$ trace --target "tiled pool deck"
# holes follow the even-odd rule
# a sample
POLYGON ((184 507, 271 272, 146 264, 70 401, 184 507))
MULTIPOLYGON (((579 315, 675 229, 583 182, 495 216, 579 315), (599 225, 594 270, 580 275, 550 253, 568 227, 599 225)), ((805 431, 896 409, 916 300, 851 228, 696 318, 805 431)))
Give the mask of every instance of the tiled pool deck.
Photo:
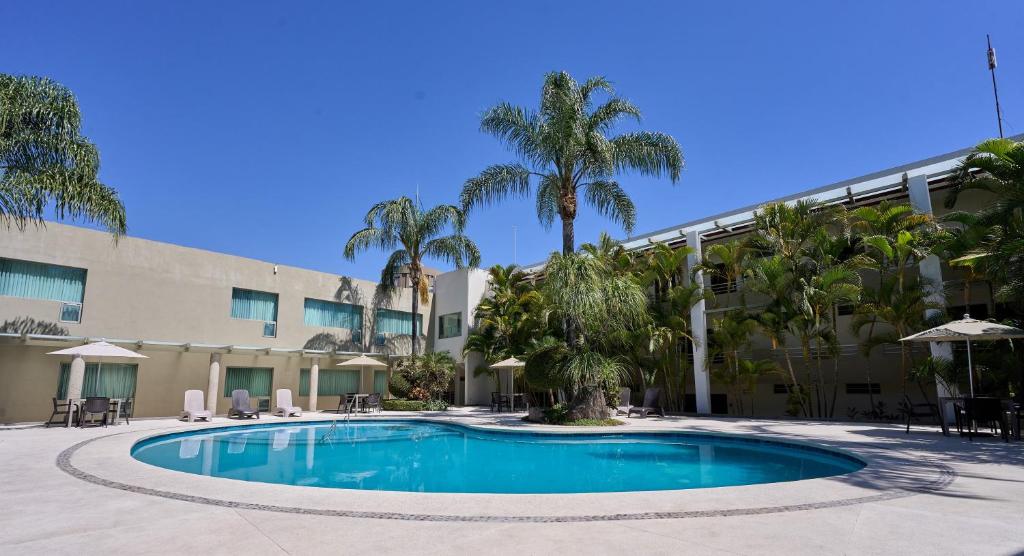
MULTIPOLYGON (((554 495, 507 495, 371 492, 250 483, 173 472, 137 462, 127 454, 133 442, 152 434, 241 423, 218 417, 212 425, 182 423, 174 420, 144 420, 105 429, 0 429, 0 554, 197 553, 294 554, 354 552, 423 554, 482 553, 546 554, 555 553, 740 553, 744 554, 849 553, 1012 554, 1024 551, 1024 443, 948 438, 929 428, 912 428, 910 435, 893 425, 689 418, 635 419, 613 432, 664 431, 735 433, 841 448, 870 462, 867 468, 849 475, 796 482, 680 491, 554 495)), ((550 429, 478 410, 456 409, 445 413, 409 415, 487 427, 550 429)), ((332 414, 318 414, 301 420, 332 419, 332 414)), ((265 417, 260 422, 279 422, 279 418, 265 417)), ((403 415, 384 413, 389 420, 403 415)))

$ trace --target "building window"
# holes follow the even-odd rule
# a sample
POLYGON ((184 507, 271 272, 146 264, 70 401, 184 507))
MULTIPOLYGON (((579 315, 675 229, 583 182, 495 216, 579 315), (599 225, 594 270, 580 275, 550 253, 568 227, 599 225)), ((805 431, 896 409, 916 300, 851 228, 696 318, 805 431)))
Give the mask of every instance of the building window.
MULTIPOLYGON (((318 396, 334 396, 360 392, 360 371, 343 369, 320 369, 318 373, 318 396)), ((309 396, 310 390, 310 368, 304 368, 300 370, 299 396, 309 396)))
POLYGON ((388 392, 388 385, 387 376, 388 372, 385 370, 375 370, 373 376, 373 392, 386 396, 388 392))
POLYGON ((232 288, 231 317, 235 319, 264 321, 263 336, 268 337, 276 337, 276 327, 278 308, 278 295, 274 293, 236 288, 232 288))
POLYGON ((846 383, 846 394, 881 394, 880 384, 878 383, 846 383))
POLYGON ((64 302, 61 306, 59 317, 59 322, 76 323, 81 323, 82 303, 72 303, 64 302))
POLYGON ((271 393, 273 372, 273 368, 247 367, 228 367, 225 372, 224 397, 231 397, 232 392, 239 389, 248 391, 251 397, 269 397, 271 393))
POLYGON ((338 328, 353 330, 361 330, 363 323, 363 306, 357 305, 306 298, 304 304, 304 324, 308 326, 338 328))
POLYGON ((57 301, 81 305, 83 301, 87 271, 83 269, 28 261, 0 258, 0 296, 4 296, 57 301))
MULTIPOLYGON (((87 363, 81 393, 82 398, 95 396, 126 399, 135 397, 138 364, 91 363, 87 363)), ((70 363, 61 363, 58 384, 57 399, 66 399, 70 368, 70 363)))
POLYGON ((792 386, 788 384, 773 384, 773 394, 789 394, 792 390, 792 386))
MULTIPOLYGON (((408 312, 386 309, 377 309, 375 327, 377 333, 381 334, 408 335, 412 335, 412 314, 408 312)), ((417 314, 417 330, 420 335, 423 335, 422 318, 422 314, 417 314)))
POLYGON ((461 321, 461 312, 457 312, 438 316, 438 338, 441 339, 457 337, 461 336, 462 332, 461 321))

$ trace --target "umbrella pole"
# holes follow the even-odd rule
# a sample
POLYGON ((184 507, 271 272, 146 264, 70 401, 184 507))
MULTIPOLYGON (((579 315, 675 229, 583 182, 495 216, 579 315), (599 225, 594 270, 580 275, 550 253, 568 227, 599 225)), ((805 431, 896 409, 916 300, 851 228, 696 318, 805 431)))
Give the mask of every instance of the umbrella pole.
POLYGON ((968 360, 969 382, 971 395, 972 399, 974 396, 973 373, 973 368, 971 356, 970 341, 971 340, 967 340, 967 356, 968 360))

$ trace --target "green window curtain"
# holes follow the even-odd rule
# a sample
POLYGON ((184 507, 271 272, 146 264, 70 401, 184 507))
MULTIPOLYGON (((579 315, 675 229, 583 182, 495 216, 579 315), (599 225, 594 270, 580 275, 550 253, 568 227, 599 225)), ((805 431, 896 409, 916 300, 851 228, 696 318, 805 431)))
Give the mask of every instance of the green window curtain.
POLYGON ((42 299, 74 303, 83 303, 87 270, 77 268, 10 259, 0 258, 0 295, 25 298, 42 299))
POLYGON ((299 396, 308 396, 310 391, 310 368, 300 368, 299 392, 299 396))
MULTIPOLYGON (((340 369, 320 369, 318 376, 318 396, 333 396, 351 393, 358 393, 360 388, 360 371, 340 369)), ((308 396, 310 391, 310 368, 300 369, 300 381, 299 396, 308 396)))
POLYGON ((385 395, 387 392, 387 371, 383 370, 374 371, 373 392, 385 395))
POLYGON ((264 292, 237 288, 233 288, 232 294, 231 317, 237 319, 256 320, 270 322, 276 322, 278 309, 278 295, 274 293, 264 292))
POLYGON ((363 321, 363 307, 359 305, 318 300, 307 298, 304 303, 304 323, 308 326, 330 327, 354 330, 361 330, 363 321))
POLYGON ((440 339, 456 337, 460 336, 462 332, 461 325, 461 313, 451 313, 449 314, 438 316, 438 338, 440 339))
POLYGON ((225 374, 224 397, 230 397, 233 390, 240 389, 247 390, 251 397, 269 397, 271 393, 273 372, 273 368, 245 367, 228 367, 225 374))
MULTIPOLYGON (((130 398, 135 396, 138 364, 131 364, 87 363, 84 378, 82 390, 82 397, 98 396, 114 398, 130 398)), ((70 363, 61 363, 57 393, 58 399, 65 399, 67 394, 67 387, 70 371, 70 363)))
MULTIPOLYGON (((376 332, 386 334, 412 335, 412 321, 410 312, 399 311, 388 309, 378 309, 376 315, 376 332)), ((417 329, 420 334, 423 334, 422 319, 422 314, 417 314, 417 329)))

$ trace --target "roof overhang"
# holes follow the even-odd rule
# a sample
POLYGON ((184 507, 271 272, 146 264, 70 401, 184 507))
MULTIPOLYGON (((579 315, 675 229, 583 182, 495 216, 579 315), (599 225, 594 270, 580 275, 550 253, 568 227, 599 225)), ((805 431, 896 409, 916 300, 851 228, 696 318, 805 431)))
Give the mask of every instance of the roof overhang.
MULTIPOLYGON (((701 236, 729 234, 745 228, 753 222, 754 212, 765 205, 772 203, 794 203, 801 200, 814 199, 825 204, 855 204, 860 201, 893 195, 906 195, 906 182, 909 177, 926 176, 930 187, 950 176, 961 161, 975 149, 971 147, 865 175, 763 202, 644 234, 627 238, 618 242, 627 250, 643 250, 655 243, 664 242, 673 245, 685 245, 687 233, 696 232, 701 236)), ((542 261, 522 267, 525 272, 540 272, 546 263, 542 261)), ((1008 138, 1014 140, 1024 140, 1024 134, 1008 138)))
POLYGON ((282 348, 267 346, 254 346, 192 342, 183 342, 142 339, 119 339, 79 336, 62 336, 37 334, 0 333, 0 345, 20 345, 50 347, 63 347, 103 341, 137 350, 156 351, 262 355, 267 356, 310 358, 320 357, 342 359, 349 359, 365 355, 379 357, 384 356, 390 358, 399 356, 367 352, 353 352, 309 349, 301 348, 282 348))

